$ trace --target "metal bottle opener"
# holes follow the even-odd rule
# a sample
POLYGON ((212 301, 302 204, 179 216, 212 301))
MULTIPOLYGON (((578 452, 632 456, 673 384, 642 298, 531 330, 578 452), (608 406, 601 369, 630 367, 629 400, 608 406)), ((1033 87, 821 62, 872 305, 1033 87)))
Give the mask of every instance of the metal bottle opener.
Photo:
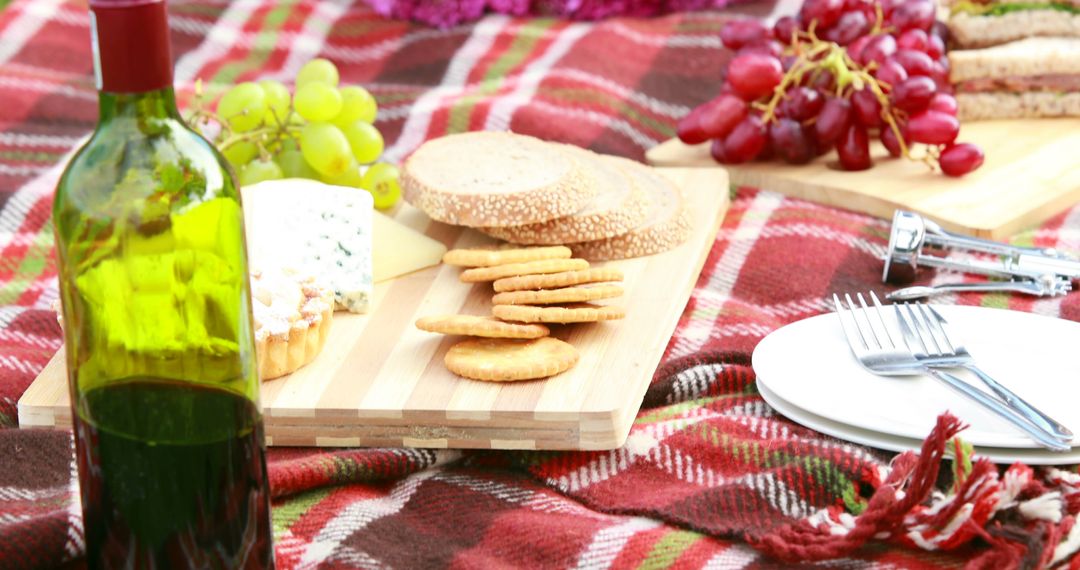
MULTIPOLYGON (((1080 279, 1080 261, 1053 248, 1036 248, 1016 246, 962 235, 946 231, 934 222, 912 212, 897 209, 894 214, 888 248, 884 261, 883 283, 892 278, 904 279, 913 277, 919 266, 946 269, 1007 279, 999 288, 1003 290, 1020 291, 1041 296, 1063 294, 1072 289, 1072 279, 1080 279), (946 259, 947 250, 960 250, 997 256, 996 260, 972 259, 963 261, 946 259), (934 256, 934 250, 942 253, 934 256), (1017 283, 1025 284, 1018 288, 1017 283)), ((936 292, 935 288, 924 288, 927 295, 936 292)), ((909 298, 916 293, 910 291, 905 295, 909 298)))

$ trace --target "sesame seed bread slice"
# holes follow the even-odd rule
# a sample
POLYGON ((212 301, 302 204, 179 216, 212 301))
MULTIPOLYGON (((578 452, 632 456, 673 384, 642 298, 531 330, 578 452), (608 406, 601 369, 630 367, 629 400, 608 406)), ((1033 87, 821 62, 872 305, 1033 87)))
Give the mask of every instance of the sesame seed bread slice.
POLYGON ((623 259, 661 253, 677 246, 689 238, 692 230, 691 218, 680 190, 672 182, 649 167, 628 159, 612 157, 622 169, 630 175, 638 186, 646 191, 650 201, 650 215, 634 229, 625 234, 601 240, 567 244, 576 256, 595 261, 623 259))
POLYGON ((570 155, 556 146, 532 137, 505 132, 468 132, 426 141, 406 160, 402 168, 401 181, 404 198, 437 221, 472 227, 499 227, 538 223, 569 215, 581 209, 596 194, 597 186, 570 155))
POLYGON ((483 228, 483 232, 494 237, 517 244, 559 244, 599 240, 627 233, 643 221, 647 217, 649 204, 645 191, 639 188, 630 176, 619 168, 614 160, 579 147, 559 144, 559 148, 573 155, 597 182, 597 194, 583 208, 569 216, 541 223, 518 226, 483 228))

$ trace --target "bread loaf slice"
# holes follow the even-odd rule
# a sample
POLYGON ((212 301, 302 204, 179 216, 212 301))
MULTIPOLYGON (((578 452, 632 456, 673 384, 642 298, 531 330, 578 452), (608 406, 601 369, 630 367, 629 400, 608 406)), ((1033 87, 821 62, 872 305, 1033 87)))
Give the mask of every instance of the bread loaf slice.
POLYGON ((569 215, 581 209, 596 193, 596 184, 587 177, 574 159, 556 146, 532 137, 505 132, 468 132, 426 141, 406 160, 402 168, 401 183, 404 198, 437 221, 472 227, 503 227, 538 223, 569 215))
POLYGON ((948 53, 950 65, 950 81, 954 84, 981 78, 1009 78, 1048 75, 1080 75, 1080 38, 1040 38, 1026 39, 983 49, 965 50, 955 50, 948 53))
POLYGON ((595 261, 623 259, 661 253, 677 246, 689 238, 692 230, 691 218, 680 190, 666 178, 648 167, 631 160, 610 156, 620 169, 630 175, 637 185, 645 191, 650 203, 648 217, 628 233, 601 240, 567 244, 576 256, 595 261))
POLYGON ((1032 8, 998 15, 980 15, 964 13, 954 13, 947 22, 951 37, 957 48, 964 49, 977 48, 1006 43, 1029 37, 1080 37, 1080 14, 1073 14, 1062 10, 1032 8))
POLYGON ((482 231, 494 237, 518 244, 540 244, 547 245, 599 240, 627 233, 643 221, 647 217, 649 201, 644 190, 638 187, 632 178, 607 157, 570 145, 559 145, 559 148, 571 154, 596 182, 597 194, 584 208, 568 216, 541 223, 517 226, 483 228, 482 231))
POLYGON ((996 119, 1042 118, 1057 117, 1080 116, 1080 92, 1065 93, 1057 92, 1023 92, 1019 93, 1001 92, 986 92, 982 93, 959 93, 955 95, 958 106, 958 116, 962 121, 996 119))

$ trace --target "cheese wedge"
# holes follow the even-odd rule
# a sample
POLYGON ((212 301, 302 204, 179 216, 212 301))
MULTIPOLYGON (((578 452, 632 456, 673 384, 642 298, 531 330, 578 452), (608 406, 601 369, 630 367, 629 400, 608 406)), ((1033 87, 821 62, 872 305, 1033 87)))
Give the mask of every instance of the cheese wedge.
POLYGON ((329 185, 307 179, 287 179, 263 182, 242 188, 242 202, 245 221, 249 263, 252 270, 290 268, 320 278, 333 289, 336 304, 352 312, 363 313, 367 311, 373 288, 372 261, 373 199, 370 193, 354 188, 329 185))
POLYGON ((447 249, 442 243, 414 230, 379 212, 375 212, 373 219, 374 224, 373 239, 373 265, 374 281, 378 283, 439 264, 447 249))

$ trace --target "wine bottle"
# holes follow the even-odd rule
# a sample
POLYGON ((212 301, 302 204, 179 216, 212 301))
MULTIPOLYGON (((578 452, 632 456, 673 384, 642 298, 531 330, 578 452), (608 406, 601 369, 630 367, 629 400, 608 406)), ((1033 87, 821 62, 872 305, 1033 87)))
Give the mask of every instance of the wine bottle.
POLYGON ((241 204, 234 175, 215 148, 183 123, 175 102, 166 9, 163 0, 90 0, 95 77, 99 94, 100 119, 88 142, 73 156, 57 186, 53 213, 67 365, 89 568, 264 568, 273 566, 268 491, 241 204))

